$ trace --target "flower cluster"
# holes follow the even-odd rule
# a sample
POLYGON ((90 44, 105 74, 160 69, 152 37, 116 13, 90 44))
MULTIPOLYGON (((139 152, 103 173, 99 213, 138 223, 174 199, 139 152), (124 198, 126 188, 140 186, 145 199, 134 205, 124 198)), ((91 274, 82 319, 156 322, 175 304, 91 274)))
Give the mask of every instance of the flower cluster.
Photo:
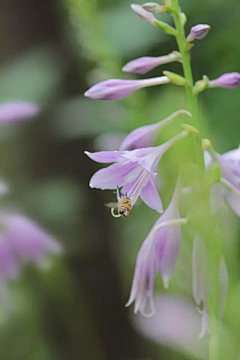
MULTIPOLYGON (((164 288, 168 288, 170 279, 173 275, 182 239, 180 227, 185 226, 190 229, 193 237, 193 296, 202 316, 202 329, 200 337, 204 336, 209 330, 209 298, 216 295, 211 293, 211 283, 216 280, 210 269, 211 251, 201 225, 196 225, 199 220, 198 213, 190 206, 181 217, 181 197, 185 194, 190 199, 187 204, 193 203, 196 195, 200 201, 207 205, 206 213, 212 220, 212 225, 208 228, 213 238, 217 227, 213 215, 225 200, 239 217, 240 215, 240 150, 236 149, 221 155, 215 152, 209 140, 201 140, 199 130, 189 125, 183 125, 184 130, 166 142, 157 146, 153 145, 162 129, 180 116, 192 117, 193 124, 197 126, 196 95, 208 88, 220 87, 232 89, 240 85, 240 74, 235 72, 225 74, 214 80, 210 80, 205 76, 194 84, 189 70, 190 66, 190 52, 195 40, 203 39, 209 32, 210 26, 206 24, 200 24, 191 28, 189 35, 185 37, 183 28, 186 22, 186 16, 181 11, 177 1, 165 1, 163 6, 153 3, 148 3, 142 6, 134 4, 130 7, 144 21, 163 30, 167 34, 175 36, 179 47, 179 51, 174 51, 167 55, 154 57, 143 57, 130 61, 123 67, 123 71, 135 74, 145 74, 158 66, 176 61, 182 62, 183 66, 184 77, 164 70, 163 76, 141 80, 129 80, 114 79, 101 82, 95 85, 85 92, 85 96, 100 100, 119 100, 142 88, 172 83, 186 88, 190 104, 191 113, 185 110, 180 110, 160 122, 135 129, 123 141, 117 151, 85 152, 88 157, 99 163, 114 163, 109 166, 96 172, 90 180, 90 187, 101 189, 117 189, 118 197, 118 208, 119 216, 128 216, 139 197, 152 209, 163 213, 151 229, 138 254, 130 297, 127 306, 134 302, 134 313, 140 312, 143 316, 151 316, 155 311, 153 295, 155 276, 159 272, 162 278, 164 288), (163 209, 161 198, 158 191, 158 165, 165 152, 178 141, 183 140, 188 136, 194 137, 194 171, 200 176, 189 176, 186 182, 187 175, 182 170, 180 172, 172 198, 167 208, 163 209), (154 14, 165 12, 173 16, 175 24, 175 28, 157 19, 154 14)), ((218 277, 221 309, 215 309, 216 314, 220 312, 222 318, 227 296, 227 269, 222 253, 219 253, 216 262, 218 277)), ((188 168, 192 168, 192 164, 188 164, 188 168)))

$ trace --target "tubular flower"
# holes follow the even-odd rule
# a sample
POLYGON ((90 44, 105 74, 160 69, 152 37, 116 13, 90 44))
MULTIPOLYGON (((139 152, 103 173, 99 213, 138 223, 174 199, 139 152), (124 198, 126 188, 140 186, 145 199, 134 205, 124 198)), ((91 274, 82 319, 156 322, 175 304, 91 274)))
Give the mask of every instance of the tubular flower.
POLYGON ((172 122, 175 118, 182 115, 186 115, 190 117, 191 117, 191 113, 185 110, 180 110, 175 112, 168 117, 164 119, 157 123, 140 127, 134 130, 128 135, 126 137, 121 144, 119 150, 130 150, 142 148, 151 146, 153 144, 157 137, 159 132, 167 125, 172 122))
POLYGON ((149 23, 154 25, 154 23, 156 20, 156 19, 152 13, 144 9, 141 5, 137 4, 133 4, 132 3, 131 8, 136 14, 138 16, 143 20, 149 23))
POLYGON ((181 56, 178 52, 173 52, 169 54, 164 56, 154 57, 143 57, 133 60, 129 62, 124 66, 122 70, 126 72, 138 74, 145 74, 160 65, 169 63, 180 60, 181 56))
POLYGON ((108 189, 115 189, 122 186, 121 192, 131 199, 132 207, 136 202, 140 195, 142 199, 150 208, 162 213, 162 203, 155 185, 155 180, 159 161, 163 155, 173 144, 187 135, 187 131, 184 131, 160 146, 138 149, 130 151, 105 151, 92 153, 85 151, 85 154, 93 160, 100 163, 115 163, 108 167, 97 171, 92 177, 90 181, 90 188, 98 188, 103 190, 108 189))
POLYGON ((14 255, 19 261, 30 262, 34 262, 40 265, 44 265, 45 258, 47 253, 60 253, 61 249, 60 245, 48 234, 39 226, 31 220, 24 216, 19 214, 10 213, 6 214, 1 214, 0 220, 2 224, 4 232, 4 236, 6 239, 11 250, 14 255))
POLYGON ((122 99, 126 97, 130 94, 142 88, 158 85, 166 84, 170 82, 166 76, 161 76, 163 77, 158 77, 149 79, 139 80, 130 80, 112 79, 101 82, 93 86, 88 90, 84 94, 85 96, 93 99, 102 100, 118 100, 122 99))
MULTIPOLYGON (((212 201, 218 208, 223 202, 224 198, 226 199, 229 205, 238 216, 240 216, 240 148, 238 148, 227 152, 221 155, 213 151, 216 160, 219 164, 223 180, 222 184, 217 184, 213 185, 212 192, 212 201), (227 187, 223 185, 231 185, 227 187)), ((212 160, 210 156, 205 156, 205 164, 207 168, 212 165, 212 160)))
POLYGON ((210 29, 210 26, 206 24, 199 24, 191 28, 190 33, 187 39, 189 41, 193 41, 195 39, 199 40, 204 38, 208 33, 210 29))
POLYGON ((233 73, 227 73, 222 75, 218 78, 210 81, 209 86, 210 88, 217 87, 225 88, 229 89, 233 89, 239 86, 240 84, 240 73, 236 72, 231 72, 233 73))
POLYGON ((39 106, 35 104, 30 102, 9 102, 11 103, 0 104, 0 122, 1 124, 22 121, 31 119, 37 115, 38 115, 39 111, 40 111, 39 106))
MULTIPOLYGON (((194 238, 192 263, 193 267, 193 296, 196 303, 198 307, 203 307, 197 311, 202 315, 201 327, 201 331, 199 337, 200 339, 204 337, 209 330, 209 324, 208 305, 211 286, 211 277, 209 265, 209 259, 208 254, 203 241, 199 234, 196 234, 194 238)), ((220 315, 222 319, 224 311, 226 306, 228 289, 228 274, 226 265, 225 261, 222 256, 219 265, 219 273, 220 295, 220 315)))
POLYGON ((134 310, 135 314, 139 311, 143 316, 150 317, 155 313, 155 308, 153 298, 154 283, 156 274, 160 271, 164 286, 167 289, 170 278, 173 274, 178 254, 181 241, 181 222, 185 219, 180 219, 179 214, 177 197, 178 199, 177 188, 168 207, 164 213, 154 225, 146 239, 143 243, 138 254, 136 264, 133 282, 130 297, 126 306, 128 306, 135 302, 134 310))

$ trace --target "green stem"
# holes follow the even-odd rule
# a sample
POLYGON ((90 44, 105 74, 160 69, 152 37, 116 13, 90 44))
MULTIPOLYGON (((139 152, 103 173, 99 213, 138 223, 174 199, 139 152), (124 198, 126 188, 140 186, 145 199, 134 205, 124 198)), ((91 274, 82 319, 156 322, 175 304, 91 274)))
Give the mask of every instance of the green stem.
MULTIPOLYGON (((189 82, 190 86, 186 86, 186 90, 189 102, 191 114, 192 114, 192 123, 195 128, 199 129, 198 113, 198 109, 197 96, 193 92, 193 88, 194 84, 191 65, 190 52, 186 50, 186 39, 184 27, 181 21, 179 3, 178 5, 178 0, 173 0, 172 2, 174 9, 175 7, 176 13, 173 15, 174 19, 175 25, 177 32, 176 38, 180 53, 181 53, 184 76, 189 82)), ((203 153, 201 145, 201 141, 200 137, 196 137, 195 140, 196 158, 196 162, 200 165, 203 170, 204 168, 204 162, 203 153)))

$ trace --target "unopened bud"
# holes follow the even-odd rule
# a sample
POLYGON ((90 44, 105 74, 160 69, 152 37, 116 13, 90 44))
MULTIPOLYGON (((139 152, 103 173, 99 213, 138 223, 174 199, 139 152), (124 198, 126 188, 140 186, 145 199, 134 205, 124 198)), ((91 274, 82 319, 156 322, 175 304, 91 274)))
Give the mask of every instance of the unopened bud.
POLYGON ((170 82, 176 85, 181 86, 189 86, 190 84, 188 80, 181 76, 172 72, 167 71, 163 71, 163 74, 169 78, 170 82))
POLYGON ((180 15, 180 16, 181 23, 184 27, 187 21, 187 17, 185 13, 181 12, 180 15))
POLYGON ((151 13, 162 13, 166 11, 165 6, 160 6, 159 4, 152 2, 148 2, 150 3, 145 3, 142 7, 147 11, 151 13))
POLYGON ((212 144, 210 140, 206 138, 205 138, 203 139, 202 140, 202 146, 203 150, 208 150, 212 148, 212 144))
POLYGON ((240 73, 234 72, 230 73, 227 73, 222 75, 218 78, 209 82, 209 87, 213 88, 214 87, 220 87, 229 89, 233 89, 240 85, 240 73))
POLYGON ((149 23, 154 25, 155 21, 157 21, 157 20, 152 13, 144 9, 141 5, 137 4, 131 4, 131 8, 136 14, 138 16, 143 20, 149 23))
POLYGON ((196 95, 203 91, 207 88, 208 88, 209 84, 209 80, 207 76, 205 75, 204 75, 202 80, 197 81, 193 89, 193 93, 196 95))
POLYGON ((190 33, 187 38, 187 41, 190 42, 194 41, 195 39, 199 40, 204 38, 208 33, 210 29, 210 26, 206 24, 199 24, 191 28, 190 33))

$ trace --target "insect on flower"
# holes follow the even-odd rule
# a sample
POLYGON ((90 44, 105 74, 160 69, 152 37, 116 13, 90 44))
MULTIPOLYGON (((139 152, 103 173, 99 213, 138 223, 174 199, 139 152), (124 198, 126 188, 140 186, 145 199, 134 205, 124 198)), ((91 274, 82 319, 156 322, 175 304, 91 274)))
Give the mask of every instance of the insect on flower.
POLYGON ((124 196, 121 192, 120 188, 118 186, 117 189, 117 198, 118 202, 117 203, 113 203, 105 204, 109 207, 111 207, 111 212, 112 216, 117 218, 122 216, 124 218, 128 216, 131 211, 132 207, 132 199, 127 196, 126 193, 124 196), (114 212, 114 208, 116 208, 116 206, 118 210, 118 214, 115 214, 114 212))

